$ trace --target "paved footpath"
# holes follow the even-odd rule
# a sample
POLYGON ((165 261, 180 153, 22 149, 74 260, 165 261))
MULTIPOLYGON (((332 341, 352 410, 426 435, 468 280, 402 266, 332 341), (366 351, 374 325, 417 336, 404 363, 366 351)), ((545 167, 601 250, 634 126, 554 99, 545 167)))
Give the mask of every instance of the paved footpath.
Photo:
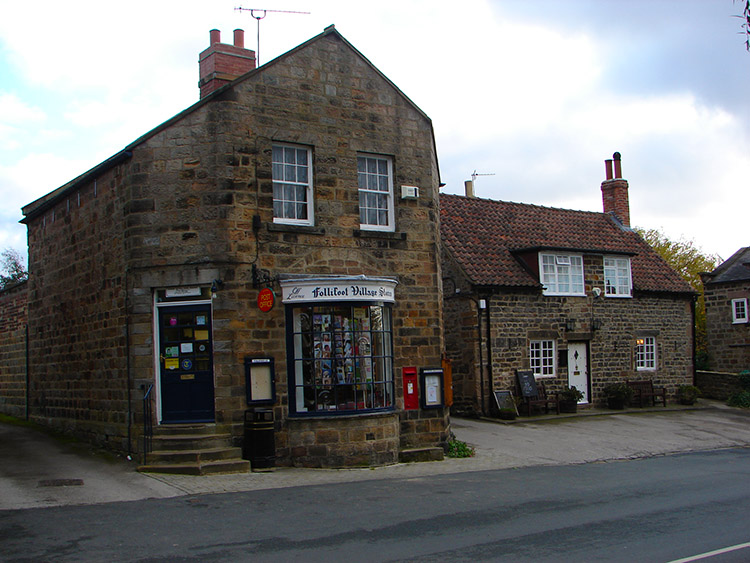
POLYGON ((475 457, 426 463, 400 464, 380 468, 329 470, 278 468, 274 472, 232 475, 190 476, 136 473, 134 462, 93 455, 80 445, 65 444, 28 428, 0 424, 0 510, 160 498, 192 494, 233 492, 308 485, 391 478, 418 479, 440 474, 533 466, 605 462, 734 447, 750 447, 750 412, 726 407, 720 403, 703 401, 699 409, 672 408, 649 410, 631 409, 617 414, 589 411, 577 416, 549 416, 504 423, 497 421, 452 418, 452 429, 457 438, 473 446, 476 451, 475 457))

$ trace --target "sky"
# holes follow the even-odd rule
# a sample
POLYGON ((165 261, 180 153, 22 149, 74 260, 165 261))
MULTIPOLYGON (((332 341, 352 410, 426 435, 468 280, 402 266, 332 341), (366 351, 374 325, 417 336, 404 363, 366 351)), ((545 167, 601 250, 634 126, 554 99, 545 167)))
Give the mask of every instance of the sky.
POLYGON ((658 229, 673 240, 690 241, 703 252, 726 259, 740 247, 750 245, 747 216, 750 203, 750 54, 745 49, 740 19, 741 3, 725 0, 382 0, 373 3, 347 0, 201 0, 132 0, 126 3, 94 1, 0 0, 0 251, 9 247, 26 254, 26 230, 20 209, 120 151, 133 140, 198 101, 198 54, 209 46, 209 30, 220 29, 223 43, 231 43, 234 28, 246 29, 245 46, 254 49, 260 32, 259 61, 261 65, 315 36, 331 24, 432 119, 444 193, 464 193, 464 182, 476 174, 475 190, 477 197, 601 212, 601 183, 605 178, 605 160, 621 152, 623 177, 629 181, 632 226, 658 229), (260 23, 243 7, 267 9, 260 23))

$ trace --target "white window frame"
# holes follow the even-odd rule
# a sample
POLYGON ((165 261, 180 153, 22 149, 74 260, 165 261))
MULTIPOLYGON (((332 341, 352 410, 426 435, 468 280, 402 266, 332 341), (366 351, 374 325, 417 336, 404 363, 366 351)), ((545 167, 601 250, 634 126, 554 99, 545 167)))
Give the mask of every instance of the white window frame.
POLYGON ((652 371, 656 370, 657 364, 657 354, 656 337, 650 336, 642 336, 636 338, 635 362, 637 371, 652 371))
POLYGON ((605 292, 605 297, 622 298, 632 298, 632 283, 631 262, 629 257, 621 257, 605 256, 603 261, 605 292))
POLYGON ((534 373, 535 378, 552 378, 556 377, 556 349, 555 340, 531 340, 529 346, 529 364, 531 369, 534 373))
POLYGON ((539 252, 539 263, 540 281, 544 287, 543 295, 585 296, 585 284, 583 260, 583 256, 579 254, 572 254, 539 252))
POLYGON ((360 153, 357 158, 359 206, 360 212, 360 227, 363 230, 395 232, 394 208, 393 161, 391 157, 383 155, 360 153), (368 207, 363 205, 363 200, 368 198, 372 200, 377 199, 381 207, 368 207), (365 222, 367 210, 375 211, 377 218, 376 222, 365 222), (379 167, 385 163, 385 174, 379 167), (377 170, 371 170, 370 165, 377 165, 377 170), (384 211, 382 205, 388 206, 384 211), (361 170, 364 163, 365 170, 361 170))
POLYGON ((733 324, 748 323, 748 307, 747 298, 738 298, 736 299, 732 299, 731 303, 732 305, 732 320, 733 324))
MULTIPOLYGON (((312 151, 310 147, 275 142, 272 146, 272 172, 274 196, 274 223, 297 225, 314 225, 313 185, 312 178, 313 165, 312 158, 312 151), (304 189, 304 201, 297 199, 291 199, 287 201, 276 197, 279 189, 292 189, 296 191, 304 189), (296 158, 300 152, 295 152, 295 163, 286 163, 286 155, 291 151, 304 151, 306 155, 306 164, 297 164, 296 158), (286 216, 285 205, 305 205, 306 218, 299 218, 299 208, 295 208, 294 216, 286 216), (277 161, 275 153, 280 148, 283 153, 282 161, 277 161), (307 172, 300 178, 299 172, 302 167, 302 173, 307 172), (278 206, 282 207, 282 213, 278 213, 278 206)), ((300 194, 295 192, 295 196, 300 194)))

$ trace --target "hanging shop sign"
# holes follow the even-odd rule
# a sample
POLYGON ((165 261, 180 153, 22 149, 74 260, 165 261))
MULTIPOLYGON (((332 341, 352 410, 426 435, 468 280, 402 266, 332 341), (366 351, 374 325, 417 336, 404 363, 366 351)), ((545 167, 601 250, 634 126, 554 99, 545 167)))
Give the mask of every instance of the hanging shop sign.
POLYGON ((257 302, 259 308, 262 312, 266 312, 270 311, 273 307, 275 302, 275 296, 273 292, 270 288, 264 288, 260 290, 258 295, 257 302))
POLYGON ((354 277, 304 278, 293 278, 279 281, 282 288, 282 301, 287 304, 296 303, 310 303, 328 301, 363 301, 395 302, 395 287, 398 281, 386 278, 373 278, 362 276, 354 277))

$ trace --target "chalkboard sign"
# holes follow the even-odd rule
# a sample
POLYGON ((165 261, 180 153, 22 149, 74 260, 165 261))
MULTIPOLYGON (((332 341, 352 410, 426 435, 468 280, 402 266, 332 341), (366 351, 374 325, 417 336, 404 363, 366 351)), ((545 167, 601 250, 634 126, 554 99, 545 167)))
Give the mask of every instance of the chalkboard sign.
POLYGON ((515 401, 513 395, 511 391, 493 391, 494 395, 497 405, 500 410, 507 409, 512 409, 518 414, 515 401))
POLYGON ((522 396, 528 398, 537 396, 538 392, 534 375, 533 370, 516 370, 518 381, 522 396))

